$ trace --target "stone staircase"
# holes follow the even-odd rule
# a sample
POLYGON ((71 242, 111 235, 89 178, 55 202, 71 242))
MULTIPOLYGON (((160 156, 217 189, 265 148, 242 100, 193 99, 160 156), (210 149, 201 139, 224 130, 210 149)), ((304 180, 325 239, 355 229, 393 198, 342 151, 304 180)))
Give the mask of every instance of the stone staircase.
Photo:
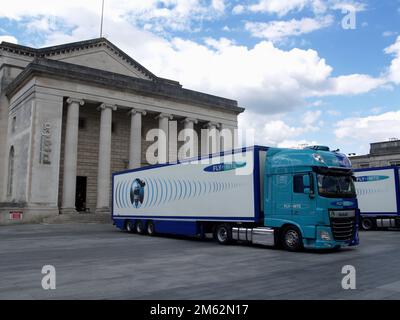
POLYGON ((111 224, 112 222, 110 213, 105 214, 105 213, 98 214, 90 213, 78 213, 76 214, 62 214, 45 218, 40 222, 43 224, 54 224, 77 223, 102 223, 106 224, 107 223, 111 224))

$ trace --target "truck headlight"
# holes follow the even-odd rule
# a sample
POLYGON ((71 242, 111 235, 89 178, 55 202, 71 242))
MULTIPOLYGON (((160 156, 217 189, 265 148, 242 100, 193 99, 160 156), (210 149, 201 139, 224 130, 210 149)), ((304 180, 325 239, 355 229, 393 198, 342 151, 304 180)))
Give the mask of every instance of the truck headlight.
POLYGON ((322 230, 321 232, 320 230, 320 239, 326 241, 330 241, 331 239, 330 233, 326 231, 322 230))

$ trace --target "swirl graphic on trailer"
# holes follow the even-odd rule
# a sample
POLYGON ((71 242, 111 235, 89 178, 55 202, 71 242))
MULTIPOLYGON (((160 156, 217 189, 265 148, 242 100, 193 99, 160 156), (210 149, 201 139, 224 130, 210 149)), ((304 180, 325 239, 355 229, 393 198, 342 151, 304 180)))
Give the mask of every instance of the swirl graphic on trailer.
POLYGON ((239 188, 243 185, 239 183, 224 181, 207 181, 183 179, 176 179, 152 177, 127 179, 115 183, 114 203, 118 209, 126 209, 130 208, 141 209, 161 206, 171 202, 186 200, 199 197, 206 197, 211 194, 223 192, 233 189, 239 188))
POLYGON ((137 178, 133 181, 130 192, 130 200, 132 204, 135 208, 140 208, 143 202, 144 196, 144 187, 146 186, 145 182, 137 178))

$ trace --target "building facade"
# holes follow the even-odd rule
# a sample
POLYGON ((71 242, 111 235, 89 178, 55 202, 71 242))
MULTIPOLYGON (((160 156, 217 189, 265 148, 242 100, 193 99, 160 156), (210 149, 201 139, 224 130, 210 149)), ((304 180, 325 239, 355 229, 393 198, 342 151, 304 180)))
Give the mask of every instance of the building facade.
POLYGON ((353 167, 357 169, 362 168, 382 167, 389 166, 400 166, 400 139, 392 139, 392 140, 380 142, 372 143, 370 145, 370 154, 364 155, 354 156, 350 157, 353 167))
POLYGON ((11 219, 34 220, 45 216, 82 211, 96 213, 109 212, 111 197, 111 174, 116 171, 139 167, 148 163, 145 155, 147 148, 155 142, 145 138, 152 129, 161 129, 168 143, 159 147, 159 162, 176 161, 178 149, 186 141, 180 135, 183 129, 194 129, 200 138, 206 128, 207 139, 194 145, 199 155, 230 148, 237 122, 237 115, 244 111, 236 101, 186 89, 175 81, 158 77, 152 73, 104 38, 39 49, 31 48, 4 42, 0 44, 0 151, 0 223, 8 223, 11 219), (231 140, 227 139, 227 131, 231 140))

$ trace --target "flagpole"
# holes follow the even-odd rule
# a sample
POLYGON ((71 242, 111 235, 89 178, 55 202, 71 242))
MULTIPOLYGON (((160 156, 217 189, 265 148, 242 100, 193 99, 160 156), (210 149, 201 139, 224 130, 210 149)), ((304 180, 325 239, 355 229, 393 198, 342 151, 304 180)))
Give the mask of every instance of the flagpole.
POLYGON ((101 18, 100 33, 100 39, 103 35, 103 27, 104 11, 104 0, 102 0, 102 7, 101 18))

